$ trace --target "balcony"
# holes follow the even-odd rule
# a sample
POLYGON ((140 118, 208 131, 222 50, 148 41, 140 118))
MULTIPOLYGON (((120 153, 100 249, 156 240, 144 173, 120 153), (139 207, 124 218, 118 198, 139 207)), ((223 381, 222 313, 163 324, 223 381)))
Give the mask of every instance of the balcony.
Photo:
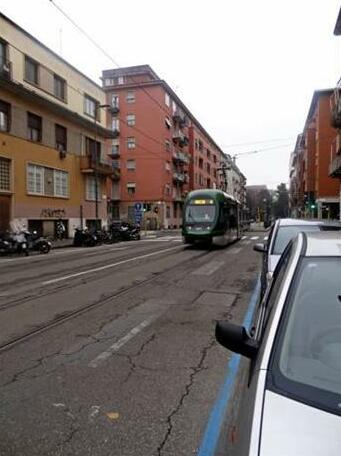
POLYGON ((332 160, 329 167, 329 176, 333 178, 340 178, 341 180, 341 154, 337 155, 332 159, 332 160))
POLYGON ((335 128, 341 128, 341 93, 340 95, 341 87, 341 78, 338 82, 333 94, 331 97, 330 101, 331 109, 331 126, 335 128))
POLYGON ((180 151, 174 151, 172 157, 174 162, 184 164, 188 164, 189 162, 189 157, 184 153, 180 151))
POLYGON ((113 138, 118 138, 119 134, 120 134, 119 129, 115 128, 117 129, 114 129, 112 130, 113 138))
POLYGON ((173 175, 173 181, 176 183, 182 184, 188 182, 188 178, 186 174, 184 173, 178 172, 174 172, 173 175))
POLYGON ((119 158, 120 156, 120 154, 119 145, 113 145, 112 148, 110 155, 111 158, 114 159, 119 158))
POLYGON ((115 115, 119 113, 119 106, 117 105, 113 105, 109 108, 111 109, 109 110, 112 115, 115 115))
POLYGON ((109 176, 114 174, 115 172, 112 166, 112 160, 100 157, 97 161, 95 157, 88 155, 80 157, 80 168, 82 173, 87 174, 92 174, 96 172, 101 175, 109 176))
POLYGON ((6 60, 0 59, 0 77, 4 79, 11 80, 11 69, 12 65, 10 61, 6 60))
POLYGON ((173 115, 173 121, 177 123, 182 126, 184 126, 186 123, 186 118, 185 114, 179 109, 176 109, 175 113, 173 115))
POLYGON ((178 144, 178 145, 182 147, 183 146, 188 144, 188 139, 186 135, 180 130, 178 130, 174 132, 173 137, 173 141, 178 144))

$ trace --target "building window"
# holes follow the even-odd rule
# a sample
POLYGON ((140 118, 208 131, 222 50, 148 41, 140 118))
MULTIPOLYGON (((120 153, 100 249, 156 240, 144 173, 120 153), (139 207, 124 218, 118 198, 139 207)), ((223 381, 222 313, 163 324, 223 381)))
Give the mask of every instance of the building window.
POLYGON ((119 119, 117 118, 113 118, 112 121, 112 130, 115 131, 119 131, 119 119))
POLYGON ((195 139, 195 148, 197 151, 198 147, 198 141, 199 140, 195 139))
MULTIPOLYGON (((87 176, 86 181, 86 199, 91 201, 95 201, 96 199, 96 180, 94 176, 87 176)), ((97 181, 97 201, 101 201, 101 182, 99 178, 97 181)))
POLYGON ((208 175, 209 173, 210 175, 211 170, 210 165, 208 162, 206 165, 208 175))
POLYGON ((172 123, 170 119, 168 118, 170 117, 165 117, 165 125, 167 129, 170 129, 172 127, 172 123))
POLYGON ((165 93, 165 103, 169 108, 170 104, 170 98, 168 94, 169 93, 165 93))
POLYGON ((44 195, 44 167, 31 164, 27 164, 27 192, 30 194, 44 195))
POLYGON ((208 148, 206 149, 207 155, 207 157, 210 161, 211 155, 210 150, 208 148))
POLYGON ((118 108, 119 106, 119 96, 117 94, 113 94, 111 100, 111 106, 114 108, 118 108))
POLYGON ((127 169, 130 170, 135 171, 136 167, 136 163, 134 159, 133 161, 131 158, 131 160, 127 160, 127 169))
POLYGON ((199 185, 201 185, 202 186, 204 181, 203 177, 200 173, 199 178, 199 185))
POLYGON ((216 169, 213 169, 213 175, 215 179, 217 177, 217 173, 216 169))
POLYGON ((165 147, 166 151, 170 151, 171 149, 171 144, 169 140, 165 140, 165 147))
POLYGON ((6 65, 7 59, 7 46, 6 42, 0 40, 0 64, 2 68, 5 63, 6 65))
POLYGON ((170 219, 169 218, 171 217, 171 213, 170 208, 169 206, 166 206, 166 218, 170 219))
POLYGON ((127 125, 130 126, 134 126, 135 124, 135 114, 128 114, 126 118, 127 120, 127 125))
POLYGON ((98 104, 98 102, 94 99, 88 96, 89 95, 84 95, 84 113, 90 116, 90 117, 95 118, 96 114, 96 107, 98 104))
POLYGON ((66 84, 65 80, 56 75, 54 75, 54 95, 58 98, 64 101, 66 98, 66 92, 65 87, 66 89, 66 84))
POLYGON ((134 103, 135 101, 135 92, 130 91, 128 92, 127 93, 126 98, 126 102, 129 103, 134 103))
POLYGON ((207 188, 210 188, 211 186, 211 181, 208 177, 207 182, 207 188))
POLYGON ((173 114, 176 112, 177 106, 175 102, 173 100, 172 105, 172 110, 173 114))
POLYGON ((3 131, 8 132, 10 129, 10 104, 7 103, 0 100, 0 131, 3 131))
POLYGON ((10 171, 11 163, 10 159, 0 158, 0 191, 10 191, 10 171))
POLYGON ((27 116, 28 128, 28 139, 33 141, 40 142, 41 142, 42 136, 42 119, 41 117, 31 113, 27 113, 28 117, 27 116))
POLYGON ((127 183, 127 191, 129 195, 134 195, 136 190, 136 184, 131 182, 132 183, 127 183))
POLYGON ((97 159, 99 162, 101 155, 101 144, 99 141, 95 141, 94 139, 86 137, 85 148, 86 155, 91 157, 91 159, 97 162, 97 159))
POLYGON ((66 151, 67 149, 67 129, 63 126, 56 124, 55 126, 55 130, 56 146, 57 150, 62 151, 66 151))
POLYGON ((217 159, 215 155, 213 155, 213 162, 216 163, 217 159))
POLYGON ((119 85, 123 85, 124 83, 124 76, 119 76, 118 79, 118 83, 119 85))
POLYGON ((199 139, 198 143, 198 147, 199 151, 201 151, 202 153, 203 149, 203 142, 199 139))
POLYGON ((136 143, 135 141, 135 137, 128 137, 127 140, 127 148, 130 149, 135 149, 136 143))
POLYGON ((106 78, 105 81, 105 86, 113 86, 115 83, 114 79, 110 78, 106 78))
POLYGON ((30 58, 26 56, 25 57, 25 79, 30 82, 38 85, 39 81, 39 64, 30 58))
POLYGON ((61 197, 68 197, 68 173, 64 171, 58 170, 54 170, 54 196, 61 197))
POLYGON ((202 169, 203 169, 203 159, 201 158, 199 158, 199 168, 202 169))
POLYGON ((168 184, 166 184, 165 187, 166 196, 170 196, 171 194, 171 186, 168 184))

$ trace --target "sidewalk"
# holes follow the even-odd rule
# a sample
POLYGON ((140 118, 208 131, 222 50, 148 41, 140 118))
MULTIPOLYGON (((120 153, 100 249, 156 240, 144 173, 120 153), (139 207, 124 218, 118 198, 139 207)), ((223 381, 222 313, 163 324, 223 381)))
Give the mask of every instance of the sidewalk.
MULTIPOLYGON (((180 235, 182 230, 178 229, 164 229, 162 230, 141 230, 141 239, 150 237, 166 235, 180 235)), ((49 240, 52 244, 52 249, 64 248, 73 246, 73 238, 67 238, 69 239, 55 240, 49 240)))

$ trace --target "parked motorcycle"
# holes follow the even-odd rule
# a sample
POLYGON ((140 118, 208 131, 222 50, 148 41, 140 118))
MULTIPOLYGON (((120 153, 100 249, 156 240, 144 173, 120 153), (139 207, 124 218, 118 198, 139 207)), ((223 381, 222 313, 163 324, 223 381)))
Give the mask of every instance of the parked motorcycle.
POLYGON ((90 232, 87 228, 81 229, 83 228, 76 228, 75 231, 73 243, 74 246, 83 246, 92 247, 98 244, 99 242, 98 238, 95 232, 90 232))
POLYGON ((110 232, 113 242, 125 241, 136 240, 141 240, 140 229, 139 225, 134 225, 127 222, 117 221, 119 222, 113 222, 110 227, 110 232))

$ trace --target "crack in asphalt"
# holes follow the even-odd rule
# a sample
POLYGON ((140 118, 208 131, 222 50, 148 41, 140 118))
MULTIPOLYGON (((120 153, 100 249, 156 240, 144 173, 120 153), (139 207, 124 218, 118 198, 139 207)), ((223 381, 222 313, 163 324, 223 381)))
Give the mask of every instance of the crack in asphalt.
MULTIPOLYGON (((21 380, 21 376, 31 371, 43 366, 44 362, 45 361, 50 358, 54 357, 60 354, 60 350, 59 352, 54 353, 41 357, 36 360, 32 360, 35 364, 20 371, 15 373, 10 380, 1 385, 1 387, 4 387, 21 380)), ((31 378, 35 378, 36 376, 31 377, 29 376, 28 375, 27 379, 31 378)), ((51 372, 50 370, 49 373, 51 372)))
POLYGON ((133 360, 140 356, 148 344, 149 344, 154 341, 156 337, 156 333, 154 333, 147 339, 144 342, 140 347, 136 354, 131 355, 127 354, 121 356, 125 356, 128 360, 130 365, 130 369, 126 377, 122 382, 123 384, 127 383, 129 379, 135 370, 137 366, 136 362, 133 360))
POLYGON ((203 366, 204 362, 209 350, 216 344, 215 338, 210 340, 210 343, 201 350, 201 356, 199 362, 196 367, 191 367, 192 372, 190 374, 189 382, 185 386, 185 391, 181 396, 177 405, 173 410, 168 416, 166 421, 167 425, 167 430, 163 439, 161 443, 157 449, 157 456, 162 456, 163 449, 171 435, 173 428, 173 419, 175 415, 179 412, 183 405, 185 399, 190 393, 191 388, 194 382, 195 376, 206 368, 203 366))

